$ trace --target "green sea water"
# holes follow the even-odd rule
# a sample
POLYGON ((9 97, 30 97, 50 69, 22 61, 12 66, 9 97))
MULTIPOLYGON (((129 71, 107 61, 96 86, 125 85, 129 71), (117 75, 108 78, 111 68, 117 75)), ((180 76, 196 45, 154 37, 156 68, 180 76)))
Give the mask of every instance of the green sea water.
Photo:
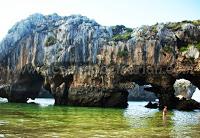
POLYGON ((178 137, 182 138, 187 137, 192 137, 196 138, 200 137, 200 111, 185 112, 174 110, 167 113, 167 118, 163 120, 162 116, 162 112, 156 109, 148 109, 143 106, 148 102, 129 102, 129 107, 126 109, 100 108, 86 107, 79 107, 53 106, 53 99, 36 99, 35 102, 39 104, 28 104, 8 103, 1 99, 0 100, 0 138, 4 137, 7 138, 17 138, 19 137, 24 138, 28 137, 33 138, 57 137, 70 138, 115 138, 124 138, 157 137, 178 137))

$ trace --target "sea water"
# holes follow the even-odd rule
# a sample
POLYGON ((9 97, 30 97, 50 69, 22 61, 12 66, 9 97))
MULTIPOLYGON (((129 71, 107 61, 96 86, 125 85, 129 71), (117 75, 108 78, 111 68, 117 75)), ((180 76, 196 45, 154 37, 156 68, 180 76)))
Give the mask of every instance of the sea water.
POLYGON ((129 102, 128 108, 124 109, 106 108, 84 107, 58 106, 53 106, 54 100, 52 99, 45 99, 39 98, 33 101, 29 101, 29 104, 12 103, 8 103, 5 99, 0 99, 0 138, 4 137, 9 138, 21 137, 40 138, 48 137, 83 138, 89 137, 90 138, 111 138, 120 137, 124 138, 145 137, 181 137, 179 138, 188 137, 192 137, 196 138, 200 137, 200 112, 199 110, 188 112, 173 110, 168 112, 166 117, 163 121, 162 112, 157 109, 149 109, 144 107, 148 102, 129 102))

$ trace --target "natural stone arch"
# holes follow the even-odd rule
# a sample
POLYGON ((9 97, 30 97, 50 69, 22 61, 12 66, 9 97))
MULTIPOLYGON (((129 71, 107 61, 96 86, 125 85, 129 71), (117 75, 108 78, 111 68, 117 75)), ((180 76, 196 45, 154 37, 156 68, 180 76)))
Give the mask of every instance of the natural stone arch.
MULTIPOLYGON (((199 77, 200 67, 199 49, 200 39, 199 22, 187 21, 176 23, 158 24, 151 26, 144 26, 137 28, 131 29, 124 26, 115 26, 108 27, 102 26, 93 20, 83 16, 76 16, 62 17, 55 14, 46 16, 39 14, 35 14, 18 23, 9 31, 7 36, 0 44, 0 62, 2 70, 0 72, 0 78, 0 85, 5 85, 0 90, 3 96, 8 95, 7 91, 14 85, 17 90, 17 82, 21 80, 14 76, 16 70, 21 71, 24 66, 31 64, 37 72, 36 74, 40 74, 45 80, 44 87, 48 89, 54 96, 57 104, 68 104, 86 106, 117 107, 127 107, 127 90, 119 87, 119 84, 125 82, 135 82, 141 85, 151 84, 153 86, 147 90, 154 91, 159 98, 161 109, 165 104, 170 108, 175 108, 177 103, 174 93, 173 85, 176 79, 183 78, 191 81, 195 86, 200 87, 199 77), (168 66, 172 67, 171 72, 162 74, 156 73, 151 73, 151 70, 157 67, 166 70, 168 66), (59 69, 64 65, 65 73, 48 73, 51 67, 57 64, 59 69), (136 72, 129 68, 135 68, 142 65, 148 71, 144 73, 140 72, 141 68, 136 72), (73 80, 66 82, 64 79, 73 73, 73 80), (68 92, 68 99, 66 100, 65 90, 68 83, 70 84, 68 92), (60 76, 59 79, 53 79, 57 76, 60 76), (83 98, 81 94, 90 99, 83 98), (73 68, 71 73, 70 68, 73 68)), ((26 101, 26 98, 22 98, 22 101, 26 101)), ((17 77, 20 74, 16 73, 17 77)))
POLYGON ((65 76, 62 74, 57 73, 52 76, 46 76, 45 79, 44 84, 43 84, 45 89, 49 91, 51 93, 55 100, 55 105, 67 105, 68 101, 68 91, 72 82, 73 82, 73 74, 67 75, 65 76))
MULTIPOLYGON (((164 106, 168 106, 168 108, 175 108, 178 99, 176 98, 174 94, 175 92, 173 86, 176 79, 166 71, 166 66, 160 66, 155 68, 159 69, 157 68, 161 68, 164 71, 160 72, 156 73, 157 72, 148 72, 147 70, 150 68, 154 69, 155 67, 156 66, 141 66, 142 70, 139 69, 139 72, 130 71, 130 70, 126 68, 126 72, 125 70, 121 75, 118 76, 119 80, 117 81, 122 82, 134 82, 140 85, 151 85, 151 87, 147 88, 144 89, 146 90, 155 93, 159 100, 159 107, 161 110, 164 106), (144 70, 146 71, 143 71, 144 70)), ((136 67, 138 67, 137 65, 136 67)))
POLYGON ((17 82, 10 84, 9 84, 6 86, 1 88, 0 91, 1 97, 7 98, 9 102, 27 102, 29 98, 33 99, 37 98, 38 95, 43 83, 43 76, 39 73, 37 71, 31 64, 27 64, 29 65, 24 66, 18 75, 13 78, 11 78, 17 82))

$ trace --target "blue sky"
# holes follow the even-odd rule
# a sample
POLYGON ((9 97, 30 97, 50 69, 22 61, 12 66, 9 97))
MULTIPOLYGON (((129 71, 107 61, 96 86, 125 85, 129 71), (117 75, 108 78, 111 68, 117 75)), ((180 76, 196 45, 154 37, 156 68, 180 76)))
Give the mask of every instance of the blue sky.
POLYGON ((158 22, 164 22, 175 21, 200 19, 200 0, 2 0, 0 3, 0 40, 4 37, 8 30, 10 28, 18 21, 25 18, 31 14, 36 13, 41 13, 46 14, 57 13, 60 15, 65 16, 63 15, 79 14, 83 15, 95 20, 99 23, 107 26, 119 24, 123 24, 128 27, 137 27, 143 25, 150 25, 154 24, 158 22))

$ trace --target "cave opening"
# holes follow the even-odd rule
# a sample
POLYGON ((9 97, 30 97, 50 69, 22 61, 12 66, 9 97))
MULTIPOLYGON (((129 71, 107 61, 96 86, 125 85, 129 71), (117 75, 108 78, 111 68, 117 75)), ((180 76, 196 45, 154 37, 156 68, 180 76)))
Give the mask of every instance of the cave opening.
MULTIPOLYGON (((151 108, 158 108, 160 104, 159 105, 160 100, 162 100, 163 95, 160 95, 162 88, 159 84, 157 85, 155 85, 149 77, 145 75, 140 74, 136 75, 131 75, 127 74, 129 75, 121 76, 120 83, 133 83, 133 87, 131 88, 127 88, 129 94, 128 95, 128 101, 144 101, 148 102, 146 107, 151 108)), ((155 75, 153 79, 157 79, 161 76, 157 77, 157 75, 155 78, 155 75)), ((162 101, 161 102, 162 104, 162 101)))
POLYGON ((8 97, 7 98, 9 102, 19 102, 24 103, 28 101, 28 99, 33 99, 37 98, 37 97, 42 86, 44 80, 43 76, 39 73, 37 71, 34 67, 30 65, 25 65, 27 66, 24 66, 19 74, 16 79, 16 82, 12 84, 11 83, 10 89, 10 93, 8 97))
MULTIPOLYGON (((57 74, 51 77, 46 77, 45 80, 43 87, 44 89, 43 88, 43 93, 48 91, 49 92, 48 97, 53 98, 54 98, 54 105, 67 105, 68 103, 68 92, 71 85, 73 81, 73 74, 68 75, 64 76, 61 74, 57 74)), ((45 98, 47 97, 42 97, 45 98)))
POLYGON ((139 85, 135 83, 134 84, 134 88, 130 89, 128 89, 129 94, 128 99, 128 101, 149 101, 154 102, 158 100, 158 99, 155 93, 154 92, 145 90, 147 88, 153 87, 149 84, 150 85, 139 85))
POLYGON ((129 94, 128 97, 128 102, 145 102, 145 103, 144 107, 149 108, 158 108, 159 102, 157 95, 152 91, 147 90, 152 87, 149 83, 149 85, 139 85, 135 83, 134 84, 134 88, 130 89, 128 89, 129 94))

